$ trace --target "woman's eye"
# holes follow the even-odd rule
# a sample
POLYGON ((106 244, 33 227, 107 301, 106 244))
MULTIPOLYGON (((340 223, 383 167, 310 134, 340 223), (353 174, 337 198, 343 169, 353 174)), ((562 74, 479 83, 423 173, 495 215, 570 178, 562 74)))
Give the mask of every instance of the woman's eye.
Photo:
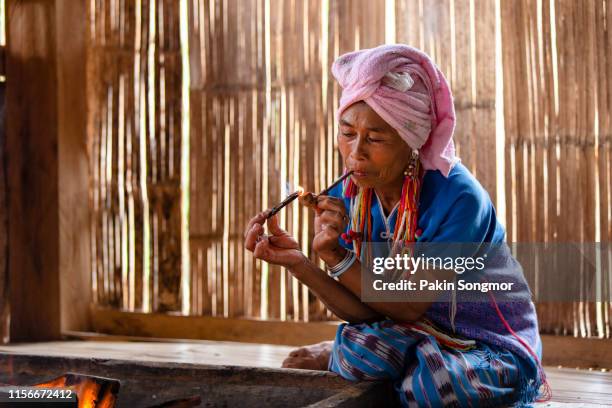
POLYGON ((353 133, 343 132, 342 131, 342 135, 348 137, 354 136, 354 134, 353 133))

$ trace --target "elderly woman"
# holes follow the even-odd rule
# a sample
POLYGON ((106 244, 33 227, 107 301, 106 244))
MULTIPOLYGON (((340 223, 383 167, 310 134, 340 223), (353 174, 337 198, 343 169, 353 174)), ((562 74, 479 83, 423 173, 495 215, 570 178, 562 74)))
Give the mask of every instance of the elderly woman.
POLYGON ((401 405, 408 406, 493 406, 532 403, 546 382, 540 363, 541 347, 534 307, 530 300, 499 304, 495 302, 457 303, 445 301, 365 302, 360 299, 362 264, 367 265, 368 243, 387 242, 392 246, 416 243, 504 243, 505 233, 487 193, 454 154, 453 136, 455 119, 452 96, 445 78, 428 56, 419 50, 403 45, 388 45, 341 55, 333 64, 332 71, 343 90, 337 114, 339 126, 338 145, 346 171, 352 171, 352 176, 325 196, 305 196, 301 201, 316 208, 315 233, 312 248, 327 265, 327 271, 321 270, 300 251, 300 245, 285 231, 281 229, 275 215, 267 220, 268 235, 264 230, 267 212, 260 213, 251 220, 245 233, 245 246, 256 258, 285 267, 323 301, 330 310, 347 322, 339 326, 335 340, 297 349, 283 363, 284 367, 330 370, 349 380, 392 380, 401 405))

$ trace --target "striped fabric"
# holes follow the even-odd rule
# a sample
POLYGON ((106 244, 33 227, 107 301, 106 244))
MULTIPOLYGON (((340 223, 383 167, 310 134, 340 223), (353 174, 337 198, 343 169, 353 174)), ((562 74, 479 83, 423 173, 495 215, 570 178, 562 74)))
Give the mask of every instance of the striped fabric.
POLYGON ((355 325, 341 324, 337 333, 328 369, 351 381, 368 380, 384 380, 393 381, 400 405, 408 407, 472 407, 525 406, 534 401, 537 393, 537 384, 527 379, 537 376, 534 367, 508 351, 479 342, 465 344, 466 340, 454 339, 444 334, 444 342, 439 341, 436 334, 437 330, 431 331, 427 324, 418 328, 408 325, 403 325, 388 320, 371 324, 364 323, 355 325))

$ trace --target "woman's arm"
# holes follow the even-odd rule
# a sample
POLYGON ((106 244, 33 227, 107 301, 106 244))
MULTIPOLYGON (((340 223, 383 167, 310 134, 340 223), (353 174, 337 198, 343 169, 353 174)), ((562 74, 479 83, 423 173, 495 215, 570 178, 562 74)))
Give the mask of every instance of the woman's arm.
POLYGON ((330 310, 340 318, 353 323, 375 320, 381 316, 365 305, 349 291, 306 258, 300 250, 299 245, 292 236, 279 227, 276 216, 266 220, 267 213, 263 212, 251 219, 246 229, 245 236, 245 248, 253 253, 255 258, 285 267, 299 280, 311 289, 323 302, 330 310), (263 223, 267 223, 271 235, 264 234, 263 223))
MULTIPOLYGON (((318 231, 313 242, 313 249, 328 266, 336 266, 344 257, 347 250, 340 246, 339 242, 340 236, 346 222, 346 210, 342 201, 334 197, 322 196, 316 198, 318 212, 315 218, 315 224, 318 231)), ((428 310, 436 293, 432 291, 426 291, 413 290, 411 297, 414 301, 402 302, 364 302, 365 305, 380 314, 398 322, 411 322, 416 320, 428 310), (430 301, 422 301, 426 298, 430 301)), ((361 292, 361 263, 357 261, 339 277, 339 282, 360 300, 361 292)), ((421 279, 426 279, 430 281, 453 278, 453 271, 427 271, 419 270, 412 277, 417 276, 421 279)))
POLYGON ((327 275, 323 270, 319 268, 309 260, 305 258, 304 262, 290 268, 290 272, 301 282, 310 288, 317 297, 338 317, 351 323, 356 323, 380 320, 384 317, 365 304, 356 296, 335 280, 327 275))
MULTIPOLYGON (((397 322, 412 322, 417 320, 428 310, 432 303, 431 299, 435 297, 436 292, 429 290, 420 290, 416 289, 411 291, 412 297, 415 301, 405 302, 361 302, 370 309, 397 322), (429 299, 419 301, 415 299, 429 299)), ((340 284, 358 298, 361 296, 361 263, 357 260, 350 268, 339 277, 340 284)), ((430 271, 420 270, 410 277, 412 278, 419 275, 419 279, 425 279, 431 282, 438 280, 450 279, 454 276, 454 272, 450 271, 430 271)), ((323 259, 327 264, 331 266, 335 265, 342 260, 337 257, 331 258, 323 259)), ((438 295, 443 294, 440 291, 438 295)))

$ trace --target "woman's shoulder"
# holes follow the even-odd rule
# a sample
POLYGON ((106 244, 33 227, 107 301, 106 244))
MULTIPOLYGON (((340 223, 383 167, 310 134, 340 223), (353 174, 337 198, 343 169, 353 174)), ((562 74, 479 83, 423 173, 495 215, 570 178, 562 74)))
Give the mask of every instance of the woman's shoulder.
POLYGON ((479 182, 463 164, 458 163, 452 169, 448 177, 444 177, 439 171, 428 171, 424 178, 419 209, 422 215, 421 222, 430 236, 431 240, 466 242, 494 242, 503 241, 505 232, 502 226, 498 223, 495 210, 489 195, 479 182))
POLYGON ((438 170, 426 171, 423 182, 423 192, 425 195, 440 196, 439 198, 443 198, 445 202, 453 202, 457 200, 464 200, 485 205, 492 204, 489 195, 478 180, 476 179, 466 166, 459 162, 453 166, 447 178, 438 170))
POLYGON ((480 183, 463 163, 460 162, 454 165, 447 177, 446 177, 438 170, 430 170, 426 172, 423 182, 423 188, 435 187, 435 190, 442 190, 447 193, 464 194, 487 195, 487 193, 480 183))

